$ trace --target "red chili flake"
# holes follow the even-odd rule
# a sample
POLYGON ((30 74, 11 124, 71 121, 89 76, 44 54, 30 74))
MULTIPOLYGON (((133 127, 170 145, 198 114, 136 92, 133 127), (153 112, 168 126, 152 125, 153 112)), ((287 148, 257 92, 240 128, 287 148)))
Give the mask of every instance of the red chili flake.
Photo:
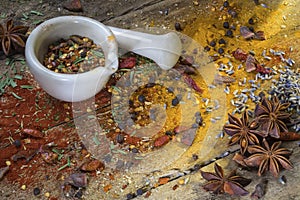
POLYGON ((169 136, 165 135, 163 136, 162 136, 156 139, 154 143, 155 148, 156 147, 160 147, 168 143, 170 139, 169 136))
POLYGON ((248 54, 241 49, 239 48, 235 50, 232 54, 235 59, 242 61, 246 61, 246 60, 248 56, 248 54))
POLYGON ((151 191, 148 191, 145 195, 144 197, 147 198, 151 195, 151 191))
POLYGON ((119 68, 121 69, 125 69, 123 68, 128 69, 129 69, 133 68, 136 64, 137 60, 136 62, 136 57, 127 57, 129 58, 124 58, 120 59, 119 68))
POLYGON ((27 134, 28 135, 29 135, 36 138, 43 138, 43 135, 41 131, 34 129, 23 129, 22 132, 27 134))
POLYGON ((169 182, 170 178, 168 177, 162 177, 161 179, 160 177, 158 181, 159 185, 163 185, 169 182))
POLYGON ((107 184, 109 185, 104 186, 103 190, 105 191, 103 192, 107 192, 112 189, 112 185, 111 184, 107 184))
POLYGON ((264 74, 267 74, 271 73, 271 70, 264 67, 259 64, 256 64, 256 71, 264 74))
POLYGON ((64 8, 70 11, 75 12, 83 12, 83 8, 81 4, 80 0, 71 0, 73 1, 69 1, 64 4, 63 7, 64 8))
POLYGON ((80 169, 84 171, 90 172, 99 169, 103 170, 104 168, 104 164, 98 160, 91 160, 93 161, 89 161, 83 164, 80 169))
POLYGON ((192 78, 188 75, 183 75, 184 79, 185 82, 197 92, 202 93, 203 91, 192 78))
POLYGON ((175 190, 179 187, 177 184, 173 186, 172 189, 175 190))

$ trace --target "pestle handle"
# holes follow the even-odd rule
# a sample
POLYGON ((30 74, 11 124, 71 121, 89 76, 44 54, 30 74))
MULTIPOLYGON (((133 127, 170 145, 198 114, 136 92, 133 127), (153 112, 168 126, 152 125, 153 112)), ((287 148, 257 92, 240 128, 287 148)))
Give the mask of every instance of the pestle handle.
POLYGON ((175 65, 178 60, 182 50, 182 44, 177 34, 173 32, 161 35, 157 35, 145 33, 129 30, 112 27, 109 27, 115 36, 118 44, 120 48, 127 50, 146 57, 151 59, 157 63, 162 69, 167 70, 171 69, 175 65))

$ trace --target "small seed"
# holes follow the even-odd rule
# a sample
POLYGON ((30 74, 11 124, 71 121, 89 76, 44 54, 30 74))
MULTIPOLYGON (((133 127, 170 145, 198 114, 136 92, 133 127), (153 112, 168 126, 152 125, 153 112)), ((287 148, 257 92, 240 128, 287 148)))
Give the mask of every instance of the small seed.
POLYGON ((22 185, 21 188, 22 190, 26 190, 26 185, 22 185))
POLYGON ((211 47, 215 47, 216 46, 216 42, 214 40, 209 43, 209 44, 211 47))
POLYGON ((10 166, 11 164, 11 162, 9 161, 7 161, 5 162, 7 166, 10 166))
POLYGON ((127 200, 130 200, 134 198, 135 196, 136 195, 132 193, 128 193, 126 196, 127 200))
POLYGON ((208 52, 209 50, 210 52, 210 47, 209 46, 205 46, 204 49, 204 51, 208 52))
POLYGON ((222 37, 219 41, 219 44, 226 44, 226 42, 222 37))
POLYGON ((194 161, 195 159, 195 161, 199 158, 197 154, 193 154, 192 157, 194 161))
POLYGON ((228 29, 230 26, 229 22, 224 22, 223 25, 224 28, 228 29))
POLYGON ((143 95, 139 95, 138 97, 138 101, 142 103, 144 103, 146 101, 146 97, 143 95))
POLYGON ((132 153, 138 153, 140 151, 136 148, 132 148, 131 152, 132 150, 132 153))
POLYGON ((227 1, 226 0, 223 4, 223 5, 225 8, 229 7, 229 2, 227 1))
POLYGON ((229 37, 233 37, 233 34, 232 30, 227 30, 225 34, 225 36, 229 37))
POLYGON ((46 197, 50 197, 50 193, 48 192, 47 192, 43 195, 46 197))
POLYGON ((35 196, 36 196, 40 194, 40 189, 38 188, 34 188, 33 192, 35 196))
POLYGON ((223 48, 219 48, 218 51, 219 54, 223 54, 224 53, 224 49, 223 48))
POLYGON ((21 146, 21 141, 17 139, 18 140, 15 140, 13 144, 18 148, 21 146))
POLYGON ((254 19, 252 18, 251 17, 248 21, 248 22, 250 25, 254 25, 254 19))
POLYGON ((117 142, 121 144, 124 142, 124 136, 121 134, 117 134, 116 139, 117 142))
POLYGON ((137 195, 142 195, 144 192, 142 188, 139 188, 136 192, 137 195))
POLYGON ((172 101, 172 105, 175 106, 179 104, 179 101, 177 97, 175 97, 172 101))
POLYGON ((178 31, 182 31, 182 28, 180 23, 178 22, 176 22, 175 25, 175 30, 178 31))

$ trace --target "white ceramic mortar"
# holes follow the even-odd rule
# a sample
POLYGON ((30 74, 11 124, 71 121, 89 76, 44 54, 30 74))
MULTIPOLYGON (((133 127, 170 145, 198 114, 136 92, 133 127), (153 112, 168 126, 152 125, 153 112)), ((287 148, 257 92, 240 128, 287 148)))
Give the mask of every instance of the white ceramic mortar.
POLYGON ((114 36, 110 29, 98 21, 86 17, 76 16, 64 16, 51 19, 43 23, 34 29, 28 38, 26 43, 25 54, 27 63, 34 78, 45 91, 52 96, 63 101, 74 102, 85 100, 97 94, 104 86, 112 73, 116 71, 118 67, 118 59, 117 54, 118 46, 114 36), (43 64, 44 55, 47 53, 48 46, 62 38, 68 38, 69 36, 74 34, 87 37, 93 40, 95 44, 99 45, 102 47, 105 57, 105 67, 98 67, 88 72, 77 74, 69 74, 57 73, 46 68, 43 64))

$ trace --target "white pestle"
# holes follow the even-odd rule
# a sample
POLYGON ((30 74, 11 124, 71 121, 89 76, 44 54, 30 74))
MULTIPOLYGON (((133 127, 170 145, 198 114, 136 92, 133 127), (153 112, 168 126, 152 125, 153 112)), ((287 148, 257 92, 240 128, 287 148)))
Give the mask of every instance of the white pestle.
POLYGON ((162 69, 167 70, 171 69, 175 65, 178 60, 182 50, 182 44, 177 34, 173 32, 167 33, 168 34, 157 35, 140 32, 113 27, 107 26, 112 31, 116 38, 119 47, 126 50, 131 51, 135 53, 146 57, 151 59, 157 63, 162 69))

